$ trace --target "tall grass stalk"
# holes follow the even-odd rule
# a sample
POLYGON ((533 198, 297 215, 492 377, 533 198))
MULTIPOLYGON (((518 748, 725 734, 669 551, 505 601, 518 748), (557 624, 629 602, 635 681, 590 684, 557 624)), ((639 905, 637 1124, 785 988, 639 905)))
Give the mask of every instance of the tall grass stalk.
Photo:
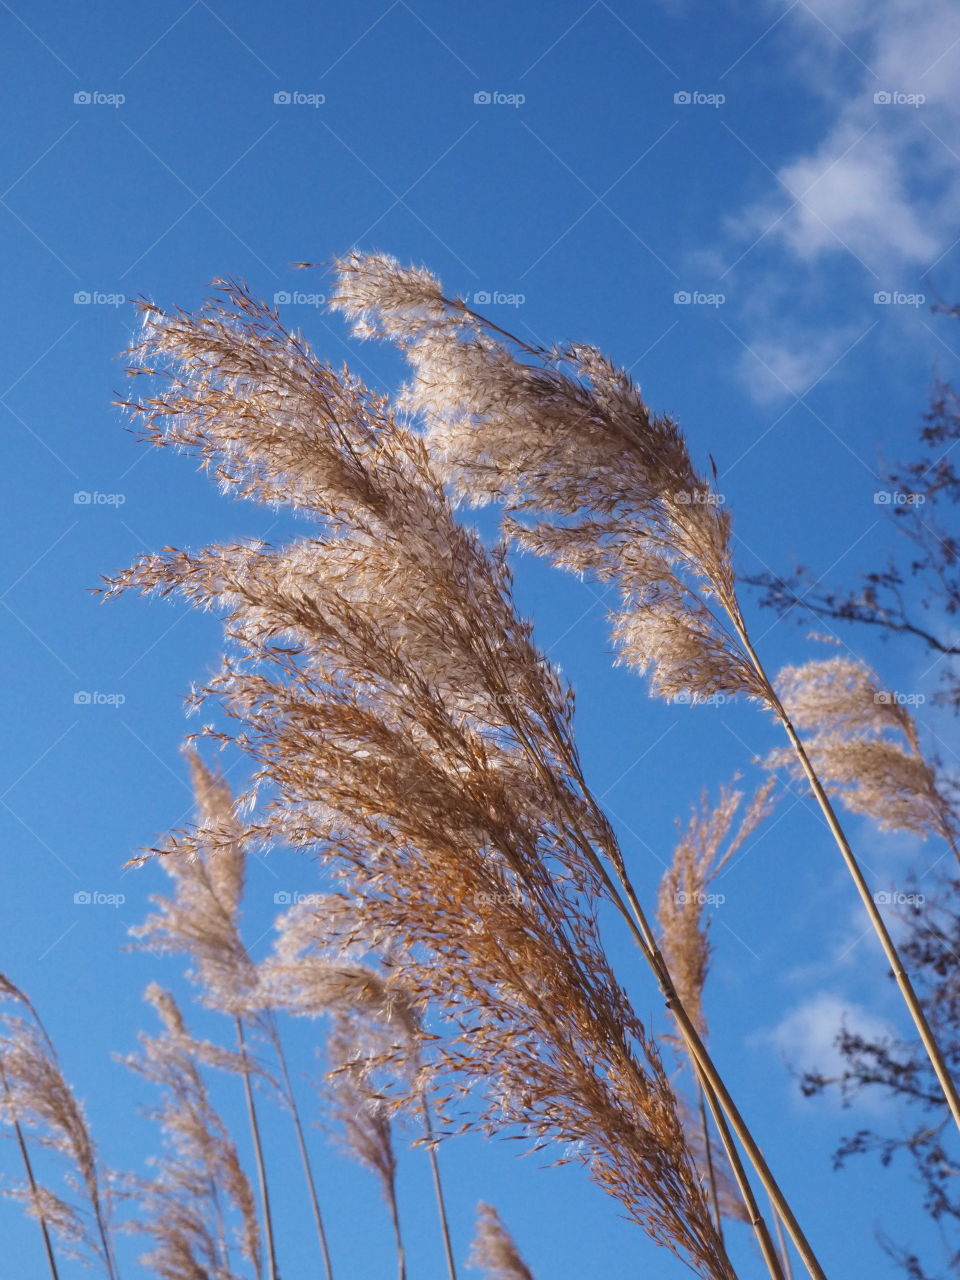
POLYGON ((449 1224, 436 1144, 433 1140, 434 1132, 429 1100, 425 1091, 422 1096, 424 1123, 440 1226, 449 1280, 458 1280, 450 1233, 449 1224))
POLYGON ((942 1090, 955 1125, 960 1129, 960 1095, 910 979, 842 825, 789 715, 766 672, 753 646, 735 600, 725 605, 741 642, 766 690, 768 700, 781 724, 831 833, 873 928, 942 1090))
POLYGON ((269 1185, 251 1077, 251 1072, 242 1017, 235 1016, 235 1025, 239 1050, 243 1068, 242 1072, 247 1112, 256 1169, 268 1268, 268 1280, 279 1280, 273 1218, 271 1209, 269 1185))
MULTIPOLYGON (((44 1249, 51 1280, 59 1280, 59 1273, 47 1221, 42 1208, 39 1188, 35 1176, 29 1151, 20 1121, 11 1108, 11 1118, 19 1151, 30 1190, 35 1215, 41 1232, 44 1249)), ((0 1079, 8 1107, 11 1107, 10 1091, 5 1072, 0 1066, 0 1079)))
POLYGON ((280 1068, 284 1097, 291 1114, 302 1168, 307 1186, 311 1209, 323 1262, 326 1280, 333 1280, 333 1271, 327 1235, 299 1108, 290 1076, 285 1052, 279 1034, 273 1026, 271 1018, 272 1040, 280 1068))

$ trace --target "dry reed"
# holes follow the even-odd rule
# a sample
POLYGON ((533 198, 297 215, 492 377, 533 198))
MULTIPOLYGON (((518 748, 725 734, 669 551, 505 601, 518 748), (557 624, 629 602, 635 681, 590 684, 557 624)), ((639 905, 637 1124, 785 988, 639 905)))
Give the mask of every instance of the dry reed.
POLYGON ((250 544, 146 556, 111 585, 172 593, 223 611, 232 654, 201 696, 216 696, 239 724, 233 739, 252 756, 269 799, 250 826, 251 837, 281 839, 324 855, 349 901, 354 940, 373 952, 391 945, 418 1016, 428 1009, 449 1028, 422 1071, 450 1107, 467 1106, 470 1123, 494 1131, 517 1128, 540 1142, 576 1143, 590 1172, 659 1243, 687 1258, 702 1276, 732 1276, 656 1045, 631 1008, 606 959, 594 918, 601 897, 616 894, 596 847, 621 862, 611 830, 584 786, 571 733, 572 700, 514 612, 505 560, 457 523, 420 440, 396 421, 387 404, 346 371, 334 373, 239 286, 227 286, 225 298, 197 318, 147 307, 139 372, 167 375, 158 393, 133 406, 151 439, 195 451, 221 484, 246 496, 299 508, 322 521, 319 531, 279 549, 250 544))
MULTIPOLYGON (((560 566, 616 583, 621 599, 612 619, 622 661, 651 677, 652 691, 667 697, 698 698, 743 693, 769 708, 780 722, 823 815, 887 959, 955 1121, 960 1127, 960 1095, 859 864, 796 727, 751 642, 738 598, 730 548, 731 516, 721 497, 695 469, 678 423, 651 411, 633 381, 593 347, 577 344, 548 348, 525 343, 444 294, 438 280, 423 269, 406 269, 385 255, 351 254, 337 262, 339 282, 335 305, 351 317, 360 336, 388 337, 405 351, 414 372, 400 402, 423 422, 433 456, 441 461, 441 475, 459 497, 476 502, 502 501, 515 512, 533 512, 541 522, 530 527, 507 515, 506 527, 516 541, 560 566)), ((818 1265, 785 1219, 813 1274, 818 1265)))
POLYGON ((534 1280, 534 1276, 521 1257, 515 1243, 503 1224, 497 1211, 491 1206, 481 1203, 478 1207, 477 1225, 469 1265, 485 1272, 485 1280, 534 1280))

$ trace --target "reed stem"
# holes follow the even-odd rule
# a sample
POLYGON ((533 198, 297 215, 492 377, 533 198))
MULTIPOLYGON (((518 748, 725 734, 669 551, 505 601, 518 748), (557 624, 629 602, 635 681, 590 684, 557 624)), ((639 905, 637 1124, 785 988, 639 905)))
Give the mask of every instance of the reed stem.
POLYGON ((278 1280, 278 1275, 273 1225, 267 1176, 260 1131, 250 1074, 246 1042, 242 1019, 237 1015, 235 1022, 238 1042, 243 1063, 243 1078, 248 1118, 253 1146, 261 1204, 264 1234, 267 1251, 269 1280, 278 1280))
POLYGON ((700 1117, 711 1202, 718 1233, 723 1240, 723 1227, 717 1189, 717 1183, 712 1150, 712 1142, 708 1123, 704 1088, 698 1079, 698 1100, 700 1117))
POLYGON ((744 648, 766 689, 772 706, 785 731, 833 837, 883 950, 896 982, 939 1082, 954 1122, 960 1130, 960 1096, 906 970, 832 804, 806 751, 797 731, 776 692, 751 643, 742 620, 738 615, 730 614, 744 648))
MULTIPOLYGON (((39 1190, 22 1127, 17 1117, 13 1114, 13 1126, 41 1232, 48 1266, 52 1280, 59 1280, 59 1273, 48 1226, 40 1204, 39 1190)), ((5 1072, 0 1067, 0 1077, 6 1099, 10 1104, 10 1090, 5 1072)))
POLYGON ((425 1131, 428 1141, 428 1149, 431 1165, 432 1175, 449 1280, 457 1280, 457 1275, 450 1233, 449 1224, 436 1147, 433 1141, 434 1132, 427 1093, 423 1092, 422 1097, 425 1131))
POLYGON ((406 1280, 406 1267, 405 1252, 400 1222, 395 1186, 391 1183, 387 1192, 388 1205, 393 1228, 396 1252, 397 1256, 398 1280, 406 1280))
POLYGON ((292 1116, 301 1163, 306 1181, 325 1271, 326 1280, 333 1280, 333 1271, 327 1236, 299 1109, 290 1077, 286 1057, 279 1036, 275 1029, 271 1028, 271 1034, 281 1071, 285 1097, 292 1116))
MULTIPOLYGON (((766 1222, 761 1212, 721 1106, 709 1085, 704 1079, 697 1063, 691 1061, 698 1078, 702 1108, 706 1100, 717 1128, 748 1216, 748 1221, 756 1236, 759 1247, 772 1280, 785 1280, 766 1222)), ((716 1201, 716 1190, 713 1186, 715 1210, 718 1215, 718 1233, 723 1241, 722 1227, 719 1223, 719 1207, 716 1201)))

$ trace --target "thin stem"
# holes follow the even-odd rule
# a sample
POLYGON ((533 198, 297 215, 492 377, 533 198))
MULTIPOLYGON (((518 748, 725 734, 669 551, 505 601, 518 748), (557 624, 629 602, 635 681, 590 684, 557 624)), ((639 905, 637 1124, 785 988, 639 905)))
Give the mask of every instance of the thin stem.
MULTIPOLYGON (((705 1081, 698 1063, 692 1058, 692 1065, 697 1076, 700 1088, 701 1111, 706 1100, 717 1128, 748 1217, 772 1280, 785 1280, 767 1225, 754 1194, 722 1109, 709 1083, 705 1081)), ((711 1182, 718 1225, 718 1234, 723 1238, 715 1185, 711 1182)), ((706 1118, 704 1114, 703 1119, 706 1136, 706 1118)), ((711 1159, 711 1181, 713 1176, 711 1159)))
POLYGON ((774 1222, 778 1243, 780 1255, 785 1275, 785 1280, 793 1280, 793 1272, 786 1241, 784 1237, 782 1225, 778 1214, 774 1210, 774 1222))
MULTIPOLYGON (((789 1204, 723 1081, 700 1036, 682 1004, 650 926, 625 871, 618 869, 617 873, 630 906, 628 913, 605 867, 600 864, 600 873, 657 979, 668 1010, 672 1013, 686 1045, 706 1086, 707 1099, 714 1094, 737 1138, 747 1154, 762 1184, 770 1197, 813 1280, 826 1280, 826 1276, 789 1204)), ((758 1221, 753 1224, 765 1256, 769 1257, 765 1242, 769 1240, 769 1232, 758 1210, 758 1221)))
POLYGON ((215 1176, 211 1174, 207 1179, 208 1194, 214 1207, 216 1226, 216 1236, 217 1260, 218 1264, 225 1273, 229 1270, 230 1258, 230 1252, 227 1240, 226 1226, 220 1190, 215 1176))
MULTIPOLYGON (((790 1235, 813 1280, 826 1280, 826 1276, 775 1178, 684 1008, 618 850, 611 831, 610 843, 604 845, 605 856, 613 869, 619 889, 602 859, 589 840, 578 835, 578 815, 569 811, 563 790, 558 787, 552 771, 518 720, 513 725, 520 741, 536 764, 544 781, 569 814, 571 831, 583 855, 602 883, 610 900, 620 913, 657 980, 667 1008, 673 1013, 694 1067, 709 1099, 713 1096, 726 1115, 767 1193, 778 1209, 790 1235)), ((591 795, 577 758, 564 735, 555 731, 554 739, 567 766, 586 798, 591 795)), ((752 1212, 752 1224, 762 1252, 769 1266, 776 1266, 768 1229, 757 1206, 752 1212)), ((733 1142, 724 1141, 733 1168, 739 1160, 733 1142)), ((745 1199, 752 1195, 744 1175, 741 1186, 746 1188, 745 1199)), ((718 1123, 721 1136, 730 1132, 718 1123)))
POLYGON ((773 710, 781 722, 836 843, 870 920, 938 1080, 954 1121, 960 1130, 960 1096, 902 961, 830 800, 812 764, 796 729, 772 685, 750 641, 743 622, 734 617, 742 643, 768 693, 773 710))
MULTIPOLYGON (((504 964, 510 979, 532 1003, 549 1028, 560 1035, 561 1023, 553 1006, 545 1004, 538 994, 528 985, 522 974, 517 971, 510 960, 500 947, 500 958, 504 964)), ((723 1269, 721 1280, 737 1280, 737 1275, 726 1253, 724 1244, 715 1230, 713 1220, 708 1214, 706 1220, 712 1234, 708 1236, 702 1232, 698 1232, 698 1240, 705 1250, 714 1250, 712 1255, 723 1269)), ((627 1052, 627 1059, 635 1079, 646 1089, 647 1077, 631 1053, 625 1036, 621 1035, 620 1043, 627 1052)), ((717 1277, 721 1274, 711 1266, 712 1258, 704 1256, 704 1260, 710 1268, 710 1275, 717 1277)), ((616 904, 622 908, 620 901, 616 904)))
POLYGON ((278 1280, 278 1275, 273 1226, 267 1177, 259 1125, 251 1082, 246 1043, 242 1019, 237 1015, 235 1022, 238 1042, 243 1063, 243 1077, 248 1117, 253 1145, 261 1203, 265 1241, 267 1248, 269 1280, 278 1280))
POLYGON ((699 1109, 704 1145, 704 1149, 711 1200, 718 1235, 723 1239, 723 1228, 718 1196, 716 1175, 712 1150, 712 1143, 707 1116, 704 1088, 698 1080, 698 1095, 699 1109))
POLYGON ((392 1179, 387 1190, 388 1206, 392 1223, 397 1257, 398 1275, 398 1280, 406 1280, 406 1262, 395 1187, 392 1179))
MULTIPOLYGON (((109 1280, 118 1280, 118 1273, 97 1184, 95 1180, 88 1180, 89 1193, 106 1269, 109 1280)), ((93 1179, 96 1175, 94 1170, 93 1179)))
MULTIPOLYGON (((762 1153, 728 1091, 692 1021, 687 1014, 627 872, 612 832, 602 844, 604 858, 579 831, 579 814, 571 810, 564 789, 558 785, 552 769, 525 728, 519 716, 511 722, 518 739, 536 765, 544 783, 567 812, 572 835, 584 857, 602 883, 611 903, 619 910, 656 979, 668 1010, 673 1014, 708 1100, 715 1098, 732 1127, 764 1187, 779 1212, 812 1280, 827 1280, 823 1270, 762 1153), (607 867, 607 860, 614 871, 619 890, 607 867)), ((584 796, 594 804, 574 747, 564 733, 553 725, 551 735, 560 755, 584 796)), ((758 1206, 753 1213, 753 1228, 768 1266, 778 1266, 765 1222, 758 1206)), ((497 655, 487 647, 486 655, 503 680, 505 689, 510 686, 506 675, 500 668, 497 655)), ((724 1143, 735 1169, 738 1159, 733 1142, 724 1143)), ((721 1134, 729 1138, 729 1131, 718 1123, 721 1134)), ((743 1181, 748 1197, 751 1193, 745 1177, 743 1181)))
MULTIPOLYGON (((59 1274, 47 1222, 41 1207, 38 1185, 36 1181, 29 1152, 20 1122, 11 1110, 13 1126, 32 1197, 38 1222, 41 1230, 46 1257, 52 1280, 59 1280, 59 1274)), ((5 1071, 0 1066, 0 1077, 8 1104, 10 1106, 10 1090, 5 1071)))
POLYGON ((434 1133, 428 1097, 424 1090, 422 1098, 425 1132, 428 1139, 428 1151, 430 1160, 441 1231, 445 1254, 448 1275, 451 1280, 457 1280, 457 1275, 442 1184, 436 1147, 432 1140, 434 1133))
POLYGON ((286 1058, 278 1033, 272 1028, 272 1037, 280 1066, 286 1100, 291 1112, 301 1161, 308 1190, 326 1276, 327 1280, 333 1280, 333 1272, 327 1237, 299 1109, 289 1074, 286 1058))

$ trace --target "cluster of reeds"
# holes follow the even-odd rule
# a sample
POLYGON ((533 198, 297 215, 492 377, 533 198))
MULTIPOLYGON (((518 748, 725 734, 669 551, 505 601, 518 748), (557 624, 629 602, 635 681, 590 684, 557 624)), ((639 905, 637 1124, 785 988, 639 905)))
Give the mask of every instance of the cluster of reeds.
MULTIPOLYGON (((335 1274, 307 1133, 280 1029, 285 1014, 324 1020, 324 1115, 345 1149, 380 1180, 393 1230, 400 1280, 408 1274, 397 1192, 396 1119, 430 1158, 446 1272, 458 1274, 437 1151, 458 1130, 523 1137, 558 1163, 576 1160, 643 1230, 705 1280, 735 1280, 724 1222, 748 1222, 772 1280, 790 1280, 794 1257, 815 1280, 825 1272, 706 1043, 709 890, 771 809, 772 782, 748 803, 731 787, 698 807, 680 834, 653 913, 644 910, 614 831, 584 776, 574 731, 574 698, 515 607, 508 556, 511 543, 617 587, 612 625, 621 658, 667 699, 743 694, 776 717, 790 745, 765 763, 791 768, 812 790, 886 954, 950 1108, 960 1123, 956 1087, 827 791, 886 824, 944 838, 956 854, 956 815, 905 707, 857 663, 833 660, 768 676, 748 633, 731 559, 731 513, 693 463, 678 424, 651 411, 628 376, 590 346, 545 349, 517 339, 444 292, 432 275, 375 254, 340 260, 336 301, 361 334, 397 342, 414 371, 396 403, 322 360, 243 286, 230 282, 196 315, 145 306, 133 373, 150 381, 149 392, 126 403, 151 442, 189 451, 227 492, 298 512, 308 531, 278 547, 255 541, 146 555, 108 583, 107 595, 130 589, 177 596, 224 619, 224 665, 194 696, 227 717, 208 737, 234 744, 251 762, 250 786, 240 798, 189 749, 199 820, 154 850, 173 887, 137 932, 140 946, 187 956, 201 1001, 231 1026, 231 1048, 193 1038, 173 997, 155 987, 148 994, 164 1028, 130 1063, 164 1094, 156 1114, 166 1145, 151 1177, 124 1184, 154 1245, 146 1263, 165 1278, 281 1275, 262 1120, 265 1101, 276 1101, 292 1122, 326 1280, 335 1274), (272 955, 258 963, 244 943, 240 915, 249 848, 303 849, 315 857, 321 894, 283 914, 272 955), (610 958, 601 922, 620 918, 670 1015, 666 1032, 641 1018, 610 958), (206 1084, 210 1070, 236 1075, 245 1100, 255 1175, 249 1178, 206 1084), (489 548, 456 514, 459 500, 504 505, 504 540, 489 548)), ((18 1135, 27 1180, 20 1193, 40 1223, 51 1273, 57 1277, 54 1240, 74 1240, 115 1280, 108 1195, 84 1124, 31 1007, 15 988, 0 1052, 4 1115, 18 1135), (67 1153, 83 1202, 62 1202, 39 1185, 30 1156, 30 1135, 67 1153)), ((471 1262, 494 1280, 530 1280, 531 1273, 495 1211, 482 1205, 471 1262)))
POLYGON ((956 1123, 960 1128, 960 1096, 866 879, 782 693, 797 690, 806 680, 794 673, 784 688, 768 675, 750 636, 738 595, 730 546, 731 510, 693 464, 678 424, 651 411, 633 381, 594 347, 574 344, 549 349, 528 344, 474 313, 461 299, 447 297, 435 277, 421 269, 406 269, 387 256, 351 254, 339 261, 336 306, 352 318, 359 336, 391 339, 405 352, 413 371, 401 401, 420 421, 441 475, 459 496, 478 503, 496 499, 506 504, 506 532, 520 544, 562 566, 616 583, 621 600, 612 620, 623 663, 650 674, 653 691, 669 697, 743 693, 766 706, 782 726, 798 766, 817 802, 891 968, 956 1123), (535 514, 534 525, 519 522, 512 512, 535 514))
MULTIPOLYGON (((229 1017, 235 1029, 236 1048, 194 1037, 173 994, 152 983, 145 995, 162 1025, 159 1034, 141 1036, 140 1049, 123 1060, 161 1099, 145 1107, 159 1134, 159 1151, 146 1174, 119 1176, 104 1169, 80 1106, 61 1069, 57 1054, 26 994, 0 976, 0 995, 7 1006, 0 1014, 0 1116, 14 1134, 25 1178, 4 1186, 38 1222, 49 1275, 59 1280, 64 1262, 78 1257, 109 1280, 119 1280, 117 1236, 131 1231, 152 1241, 140 1263, 163 1280, 261 1280, 279 1276, 283 1247, 276 1237, 263 1101, 277 1103, 294 1125, 317 1236, 317 1263, 329 1277, 334 1274, 300 1102, 294 1092, 277 1017, 285 1013, 328 1020, 321 1055, 325 1068, 316 1078, 322 1122, 339 1147, 377 1175, 385 1194, 394 1235, 400 1280, 407 1274, 397 1195, 397 1167, 392 1133, 396 1108, 379 1090, 388 1061, 393 1074, 411 1075, 418 1058, 422 1030, 401 989, 368 966, 347 962, 329 947, 319 956, 313 906, 294 906, 277 920, 278 940, 273 954, 256 966, 245 949, 240 924, 246 853, 230 789, 189 749, 198 819, 186 834, 194 853, 182 857, 180 836, 172 835, 163 864, 174 882, 170 898, 155 898, 156 910, 133 934, 153 951, 185 953, 193 963, 191 974, 203 1003, 229 1017), (214 1103, 211 1072, 238 1076, 246 1104, 254 1177, 247 1173, 238 1135, 231 1132, 214 1103)), ((432 1144, 428 1149, 440 1216, 441 1243, 451 1280, 457 1279, 437 1154, 432 1144)), ((419 1096, 416 1111, 423 1141, 434 1139, 426 1095, 419 1096)))
MULTIPOLYGON (((410 1007, 435 1038, 410 1075, 396 1074, 393 1089, 413 1099, 430 1090, 443 1118, 494 1132, 519 1128, 540 1144, 554 1141, 575 1150, 593 1174, 657 1240, 688 1258, 705 1276, 731 1274, 656 1044, 609 967, 595 918, 603 897, 620 898, 610 873, 623 865, 611 829, 585 786, 572 734, 572 700, 514 608, 503 550, 489 551, 458 522, 417 435, 398 422, 388 404, 349 374, 326 367, 240 287, 227 286, 224 300, 199 318, 148 311, 142 358, 174 375, 140 409, 154 438, 197 450, 223 483, 308 510, 318 518, 317 532, 280 549, 246 545, 145 557, 113 583, 113 590, 181 591, 198 605, 223 607, 232 653, 202 696, 215 696, 240 723, 233 740, 252 756, 270 803, 259 806, 250 834, 310 849, 325 862, 339 889, 311 922, 321 948, 386 957, 410 1007)), ((196 852, 187 839, 168 850, 168 860, 196 852)))

